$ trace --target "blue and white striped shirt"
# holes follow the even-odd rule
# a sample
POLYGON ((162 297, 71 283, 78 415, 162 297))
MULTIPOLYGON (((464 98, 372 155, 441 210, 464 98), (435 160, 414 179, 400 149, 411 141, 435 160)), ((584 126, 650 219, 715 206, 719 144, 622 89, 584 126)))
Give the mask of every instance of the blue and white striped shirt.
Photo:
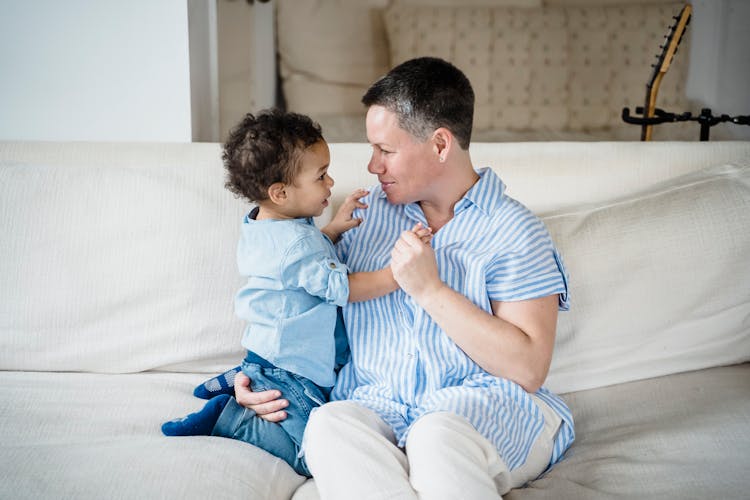
MULTIPOLYGON (((344 312, 352 358, 341 370, 331 399, 351 399, 375 411, 394 429, 400 447, 404 445, 410 427, 420 416, 437 411, 448 411, 466 417, 480 433, 493 442, 510 470, 523 464, 533 443, 543 428, 543 416, 528 394, 515 382, 490 375, 471 360, 409 296, 400 290, 377 299, 345 305, 344 312)), ((481 169, 478 181, 455 206, 453 219, 436 233, 432 241, 441 280, 491 314, 491 301, 515 301, 559 294, 560 310, 568 310, 567 279, 562 262, 543 223, 524 206, 504 194, 505 185, 491 169, 481 169)), ((372 188, 365 201, 370 207, 354 215, 365 219, 360 226, 343 234, 336 250, 352 272, 377 270, 389 264, 391 248, 402 232, 411 228, 417 222, 427 223, 419 204, 394 205, 388 202, 380 186, 372 188)), ((575 438, 571 411, 558 396, 543 388, 535 394, 561 415, 562 423, 554 445, 551 463, 557 462, 575 438)))

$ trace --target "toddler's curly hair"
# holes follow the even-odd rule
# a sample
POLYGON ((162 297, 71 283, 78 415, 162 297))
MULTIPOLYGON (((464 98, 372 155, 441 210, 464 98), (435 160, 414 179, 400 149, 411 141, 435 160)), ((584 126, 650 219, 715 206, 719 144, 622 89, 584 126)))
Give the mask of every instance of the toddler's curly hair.
POLYGON ((299 169, 301 156, 306 149, 323 139, 321 127, 307 116, 295 113, 282 111, 276 108, 262 111, 255 116, 249 113, 232 129, 223 149, 222 159, 227 172, 226 188, 238 196, 252 202, 259 202, 268 198, 268 188, 275 183, 292 184, 299 169))

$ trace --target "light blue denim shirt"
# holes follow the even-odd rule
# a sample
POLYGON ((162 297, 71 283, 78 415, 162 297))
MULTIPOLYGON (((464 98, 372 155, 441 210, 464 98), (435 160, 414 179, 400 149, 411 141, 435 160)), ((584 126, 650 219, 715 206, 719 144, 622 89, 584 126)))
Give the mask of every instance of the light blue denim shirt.
POLYGON ((307 378, 322 387, 334 386, 336 366, 343 363, 342 356, 346 356, 346 337, 339 308, 347 303, 349 293, 348 268, 338 260, 332 242, 315 227, 311 219, 271 220, 255 220, 256 209, 243 219, 237 254, 239 272, 248 278, 247 283, 238 293, 235 299, 235 310, 237 315, 248 322, 242 337, 242 345, 276 366, 307 378))

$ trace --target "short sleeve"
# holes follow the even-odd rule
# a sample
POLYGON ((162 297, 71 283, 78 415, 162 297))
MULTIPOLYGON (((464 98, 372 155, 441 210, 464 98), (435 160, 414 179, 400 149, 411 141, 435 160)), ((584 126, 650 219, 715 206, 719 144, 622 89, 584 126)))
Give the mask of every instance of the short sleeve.
POLYGON ((503 302, 526 300, 559 294, 559 309, 569 310, 568 277, 561 257, 555 248, 549 234, 541 221, 535 218, 514 241, 498 254, 489 267, 487 274, 487 289, 490 300, 503 302))

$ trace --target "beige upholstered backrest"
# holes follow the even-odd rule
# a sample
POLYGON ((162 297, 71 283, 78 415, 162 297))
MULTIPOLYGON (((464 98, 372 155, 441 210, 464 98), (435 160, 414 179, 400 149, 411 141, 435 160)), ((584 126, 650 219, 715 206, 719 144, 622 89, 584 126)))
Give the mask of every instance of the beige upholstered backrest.
MULTIPOLYGON (((429 55, 449 59, 469 76, 477 96, 475 131, 486 140, 501 140, 501 136, 481 133, 491 131, 593 131, 624 125, 620 117, 622 108, 643 105, 646 85, 662 39, 682 4, 667 0, 636 1, 594 0, 360 0, 347 1, 279 0, 277 15, 280 60, 283 90, 288 109, 309 114, 324 124, 324 132, 336 139, 337 132, 357 131, 348 140, 365 140, 363 121, 364 109, 358 100, 370 84, 396 64, 413 57, 429 55)), ((657 106, 674 111, 686 110, 685 85, 689 31, 661 87, 657 106)))
MULTIPOLYGON (((645 85, 654 57, 671 16, 679 11, 679 4, 635 4, 626 6, 524 7, 425 7, 393 6, 385 11, 385 24, 390 45, 391 63, 395 65, 413 57, 433 55, 449 60, 462 69, 472 81, 477 99, 475 129, 483 130, 501 127, 512 130, 539 129, 564 130, 586 130, 604 127, 618 121, 622 107, 643 104, 645 85)), ((684 106, 683 90, 686 68, 683 59, 676 59, 660 92, 660 104, 684 106)))

